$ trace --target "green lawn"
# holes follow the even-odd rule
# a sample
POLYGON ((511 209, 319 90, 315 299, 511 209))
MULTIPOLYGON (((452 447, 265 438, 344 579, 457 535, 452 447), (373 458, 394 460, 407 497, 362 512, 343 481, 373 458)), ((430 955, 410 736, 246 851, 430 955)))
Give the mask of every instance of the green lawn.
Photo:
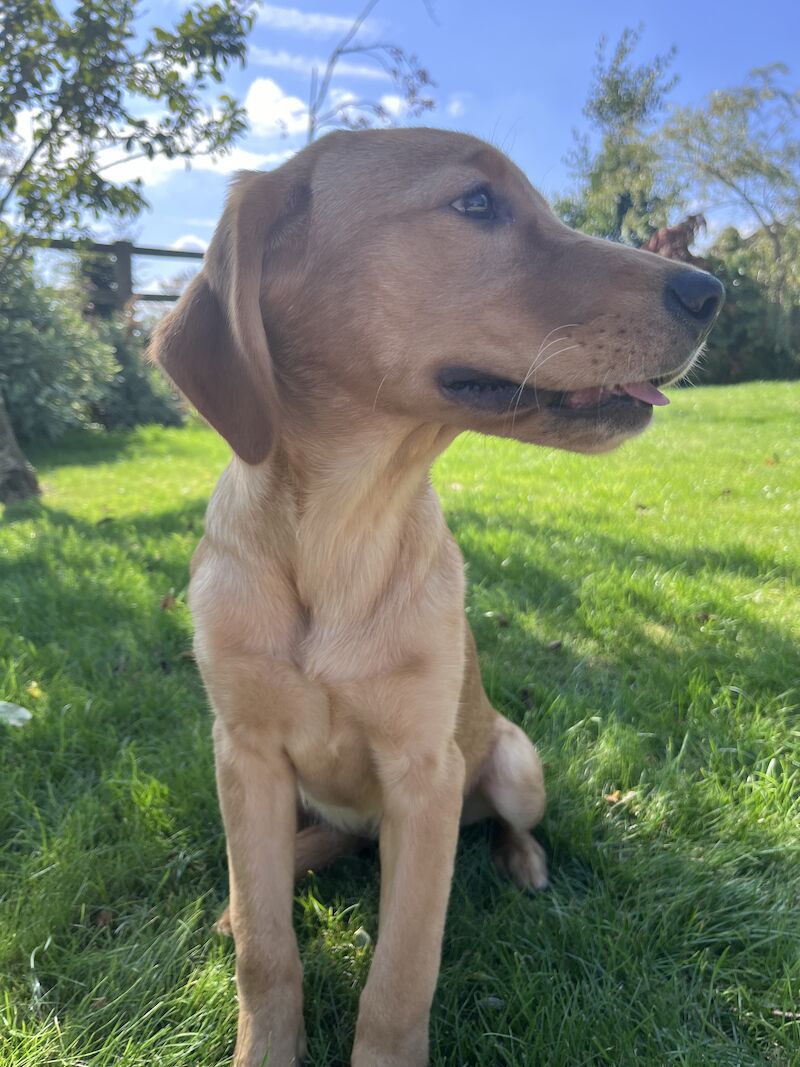
MULTIPOLYGON (((492 871, 485 826, 466 831, 460 848, 432 1026, 432 1064, 531 1067, 800 1064, 800 496, 800 383, 680 391, 649 433, 610 457, 578 457, 473 437, 461 438, 438 465, 434 477, 470 570, 468 608, 490 697, 540 743, 551 804, 539 834, 551 858, 553 889, 538 896, 521 895, 492 871)), ((224 850, 213 783, 209 717, 189 650, 190 621, 185 602, 188 560, 202 529, 204 505, 228 453, 204 427, 85 437, 35 454, 45 489, 42 505, 10 509, 0 530, 0 698, 26 705, 34 715, 24 727, 0 726, 0 1063, 5 1067, 223 1065, 232 1048, 235 1020, 232 947, 210 928, 227 895, 224 850)), ((347 1064, 358 997, 376 932, 377 874, 374 857, 362 856, 299 885, 295 910, 304 963, 311 1067, 347 1064)))

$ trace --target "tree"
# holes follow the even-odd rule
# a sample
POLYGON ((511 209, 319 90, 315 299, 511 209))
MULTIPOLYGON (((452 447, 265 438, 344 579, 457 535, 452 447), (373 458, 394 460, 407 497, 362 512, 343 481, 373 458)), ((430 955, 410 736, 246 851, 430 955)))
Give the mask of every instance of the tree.
MULTIPOLYGON (((744 238, 735 227, 726 227, 706 253, 708 268, 726 285, 727 297, 721 315, 712 332, 696 377, 699 382, 734 382, 756 379, 792 379, 800 376, 800 302, 783 310, 777 308, 764 280, 769 276, 772 246, 768 237, 760 230, 744 238), (776 337, 774 326, 779 314, 783 320, 781 335, 776 337)), ((782 244, 792 251, 796 264, 800 263, 800 229, 781 234, 782 244)))
POLYGON ((427 70, 420 65, 416 56, 391 43, 380 42, 366 43, 357 40, 359 32, 379 0, 369 0, 344 36, 333 48, 322 76, 316 68, 312 72, 309 100, 307 143, 313 141, 319 132, 327 127, 340 126, 351 129, 363 129, 376 122, 391 122, 391 115, 385 104, 377 101, 340 94, 331 100, 331 82, 337 66, 344 56, 359 55, 375 62, 387 73, 402 95, 398 97, 408 117, 417 117, 436 106, 427 91, 434 84, 427 70))
POLYGON ((706 210, 725 208, 739 219, 741 228, 751 232, 749 273, 762 285, 775 311, 771 327, 776 349, 785 346, 791 330, 792 309, 800 302, 800 265, 797 254, 800 232, 800 90, 788 90, 781 82, 790 72, 782 63, 752 71, 743 85, 715 92, 702 107, 676 109, 657 136, 675 181, 685 186, 706 210))
POLYGON ((0 391, 0 502, 7 503, 38 495, 40 490, 34 469, 21 451, 8 416, 2 393, 0 391))
POLYGON ((676 183, 663 182, 657 149, 648 136, 664 107, 667 96, 678 79, 668 73, 676 52, 675 48, 637 66, 631 58, 641 39, 642 29, 634 30, 626 27, 610 57, 607 39, 602 37, 598 45, 592 83, 583 113, 600 139, 599 149, 592 152, 589 137, 576 135, 576 147, 566 160, 578 185, 571 195, 555 200, 555 209, 568 224, 579 230, 639 247, 646 244, 652 234, 667 223, 669 212, 681 202, 676 183))
MULTIPOLYGON (((107 175, 115 162, 140 156, 187 157, 224 152, 247 125, 243 110, 231 96, 221 92, 212 111, 208 91, 234 61, 243 62, 253 13, 237 0, 219 0, 189 8, 172 28, 153 27, 142 36, 135 28, 139 0, 79 0, 70 19, 50 0, 7 0, 0 8, 0 142, 5 146, 0 158, 0 286, 12 267, 26 254, 28 238, 67 228, 83 233, 88 218, 135 216, 146 204, 139 181, 116 183, 107 175)), ((19 452, 4 404, 0 403, 0 501, 36 487, 31 469, 19 452)))

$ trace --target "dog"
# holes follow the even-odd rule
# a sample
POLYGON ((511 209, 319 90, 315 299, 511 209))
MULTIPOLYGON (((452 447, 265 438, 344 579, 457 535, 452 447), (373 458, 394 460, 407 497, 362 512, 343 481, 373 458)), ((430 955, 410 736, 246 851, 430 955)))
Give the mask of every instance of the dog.
POLYGON ((475 647, 464 614, 464 564, 428 477, 432 460, 465 429, 578 452, 604 453, 645 428, 664 397, 658 387, 681 377, 692 364, 722 304, 723 288, 714 277, 653 255, 576 233, 563 225, 517 167, 495 148, 468 135, 420 128, 330 133, 274 171, 237 175, 201 271, 154 335, 153 353, 173 381, 235 453, 210 502, 204 536, 193 558, 190 593, 196 659, 214 712, 216 776, 230 864, 229 922, 235 941, 239 1012, 235 1067, 289 1067, 305 1055, 300 956, 291 923, 294 879, 377 836, 381 868, 379 937, 359 1006, 352 1067, 415 1067, 428 1063, 428 1031, 459 825, 488 815, 497 820, 496 862, 523 890, 547 885, 546 855, 530 833, 546 808, 542 766, 529 737, 491 707, 482 687, 475 647), (314 815, 314 824, 300 829, 298 806, 314 815))

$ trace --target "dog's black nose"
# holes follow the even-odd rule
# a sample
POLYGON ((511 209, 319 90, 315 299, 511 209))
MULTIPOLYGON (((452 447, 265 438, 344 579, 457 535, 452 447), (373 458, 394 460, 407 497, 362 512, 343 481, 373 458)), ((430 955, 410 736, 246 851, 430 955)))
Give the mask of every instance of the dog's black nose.
POLYGON ((666 300, 668 308, 672 311, 702 327, 710 327, 722 306, 725 298, 725 289, 718 279, 704 271, 689 269, 674 274, 666 284, 666 300))

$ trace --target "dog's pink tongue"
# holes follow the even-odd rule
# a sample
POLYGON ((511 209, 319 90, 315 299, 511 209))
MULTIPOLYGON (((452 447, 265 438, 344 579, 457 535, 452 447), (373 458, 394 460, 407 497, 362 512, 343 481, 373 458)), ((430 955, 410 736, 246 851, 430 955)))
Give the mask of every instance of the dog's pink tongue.
POLYGON ((650 405, 661 406, 669 405, 670 400, 653 385, 649 382, 646 381, 642 382, 621 384, 620 388, 627 394, 650 405))

